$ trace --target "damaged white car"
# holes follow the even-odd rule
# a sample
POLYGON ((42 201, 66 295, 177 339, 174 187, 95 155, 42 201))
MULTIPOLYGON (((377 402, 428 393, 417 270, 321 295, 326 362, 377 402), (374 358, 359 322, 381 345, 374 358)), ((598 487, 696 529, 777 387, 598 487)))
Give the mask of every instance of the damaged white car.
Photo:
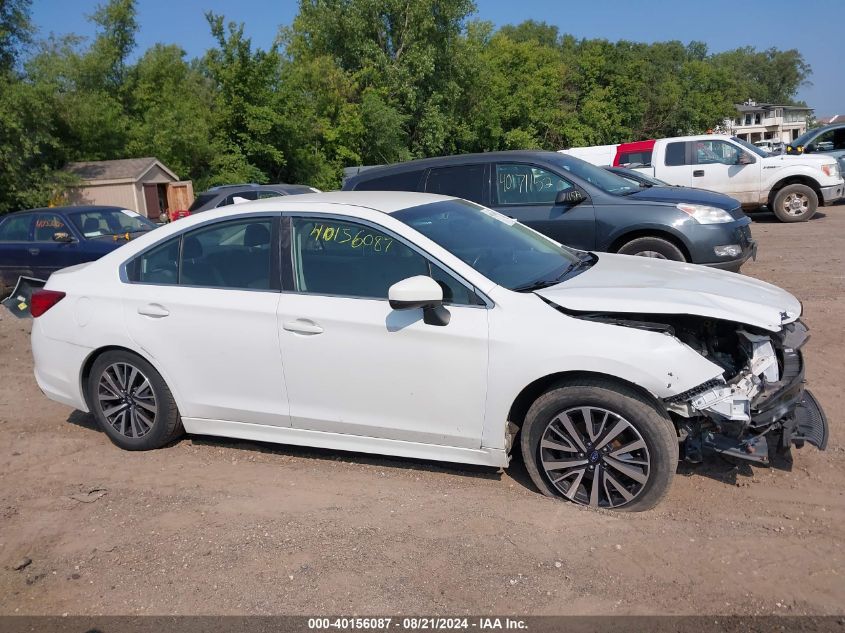
POLYGON ((739 275, 670 261, 571 250, 498 213, 457 198, 401 192, 347 192, 272 199, 192 216, 134 240, 97 261, 57 272, 32 298, 32 341, 37 382, 48 397, 93 414, 113 443, 128 450, 157 449, 185 432, 432 460, 506 466, 517 446, 536 486, 545 494, 596 507, 638 511, 652 507, 666 494, 680 456, 695 463, 714 452, 762 465, 788 460, 790 447, 809 443, 824 450, 828 432, 823 410, 805 387, 801 349, 807 338, 799 301, 777 287, 739 275))

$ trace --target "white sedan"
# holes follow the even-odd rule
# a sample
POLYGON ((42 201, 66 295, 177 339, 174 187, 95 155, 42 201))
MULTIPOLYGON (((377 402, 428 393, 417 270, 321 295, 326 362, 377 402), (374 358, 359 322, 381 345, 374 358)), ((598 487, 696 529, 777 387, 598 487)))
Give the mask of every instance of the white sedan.
POLYGON ((114 444, 129 450, 154 449, 174 440, 183 432, 500 467, 507 466, 515 439, 534 483, 543 493, 598 507, 641 510, 654 506, 666 493, 680 455, 693 462, 712 451, 766 465, 769 456, 808 441, 824 449, 828 428, 820 407, 803 385, 801 305, 793 296, 773 286, 743 276, 676 262, 571 250, 494 211, 460 199, 416 193, 346 192, 271 199, 199 214, 137 238, 99 260, 55 272, 32 300, 32 342, 37 382, 49 398, 92 413, 114 444))

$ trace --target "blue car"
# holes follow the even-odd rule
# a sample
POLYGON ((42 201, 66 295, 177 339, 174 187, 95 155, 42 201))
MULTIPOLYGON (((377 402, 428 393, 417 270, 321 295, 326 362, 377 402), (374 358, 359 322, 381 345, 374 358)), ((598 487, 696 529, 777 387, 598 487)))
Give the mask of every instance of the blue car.
POLYGON ((46 280, 52 272, 73 265, 94 260, 115 249, 137 235, 154 229, 157 225, 133 211, 111 206, 80 206, 35 209, 16 212, 0 216, 0 297, 13 288, 20 276, 32 277, 46 280))

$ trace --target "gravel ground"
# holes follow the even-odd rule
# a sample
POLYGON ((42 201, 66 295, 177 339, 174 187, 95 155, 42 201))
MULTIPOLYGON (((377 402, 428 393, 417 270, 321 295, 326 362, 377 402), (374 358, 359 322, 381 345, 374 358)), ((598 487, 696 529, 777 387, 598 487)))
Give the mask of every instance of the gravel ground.
POLYGON ((766 214, 754 215, 754 233, 760 244, 759 259, 743 268, 745 273, 783 286, 801 298, 813 336, 807 347, 808 381, 830 417, 831 437, 827 453, 808 447, 796 452, 792 472, 733 465, 718 459, 694 469, 681 464, 669 496, 657 510, 635 515, 603 513, 547 499, 537 494, 518 459, 504 474, 488 469, 196 437, 147 454, 123 452, 113 446, 88 416, 51 402, 40 394, 33 378, 27 322, 0 316, 0 614, 533 614, 841 614, 845 603, 845 418, 841 381, 845 354, 845 264, 845 206, 824 208, 810 223, 785 225, 766 214))

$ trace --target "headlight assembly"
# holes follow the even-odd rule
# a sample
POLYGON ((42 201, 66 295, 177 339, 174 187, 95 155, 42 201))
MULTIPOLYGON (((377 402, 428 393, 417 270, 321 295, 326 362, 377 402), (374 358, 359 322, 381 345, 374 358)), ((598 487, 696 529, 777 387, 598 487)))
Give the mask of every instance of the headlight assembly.
POLYGON ((680 203, 675 206, 701 224, 712 224, 730 222, 735 220, 727 211, 713 206, 684 203, 680 203))

